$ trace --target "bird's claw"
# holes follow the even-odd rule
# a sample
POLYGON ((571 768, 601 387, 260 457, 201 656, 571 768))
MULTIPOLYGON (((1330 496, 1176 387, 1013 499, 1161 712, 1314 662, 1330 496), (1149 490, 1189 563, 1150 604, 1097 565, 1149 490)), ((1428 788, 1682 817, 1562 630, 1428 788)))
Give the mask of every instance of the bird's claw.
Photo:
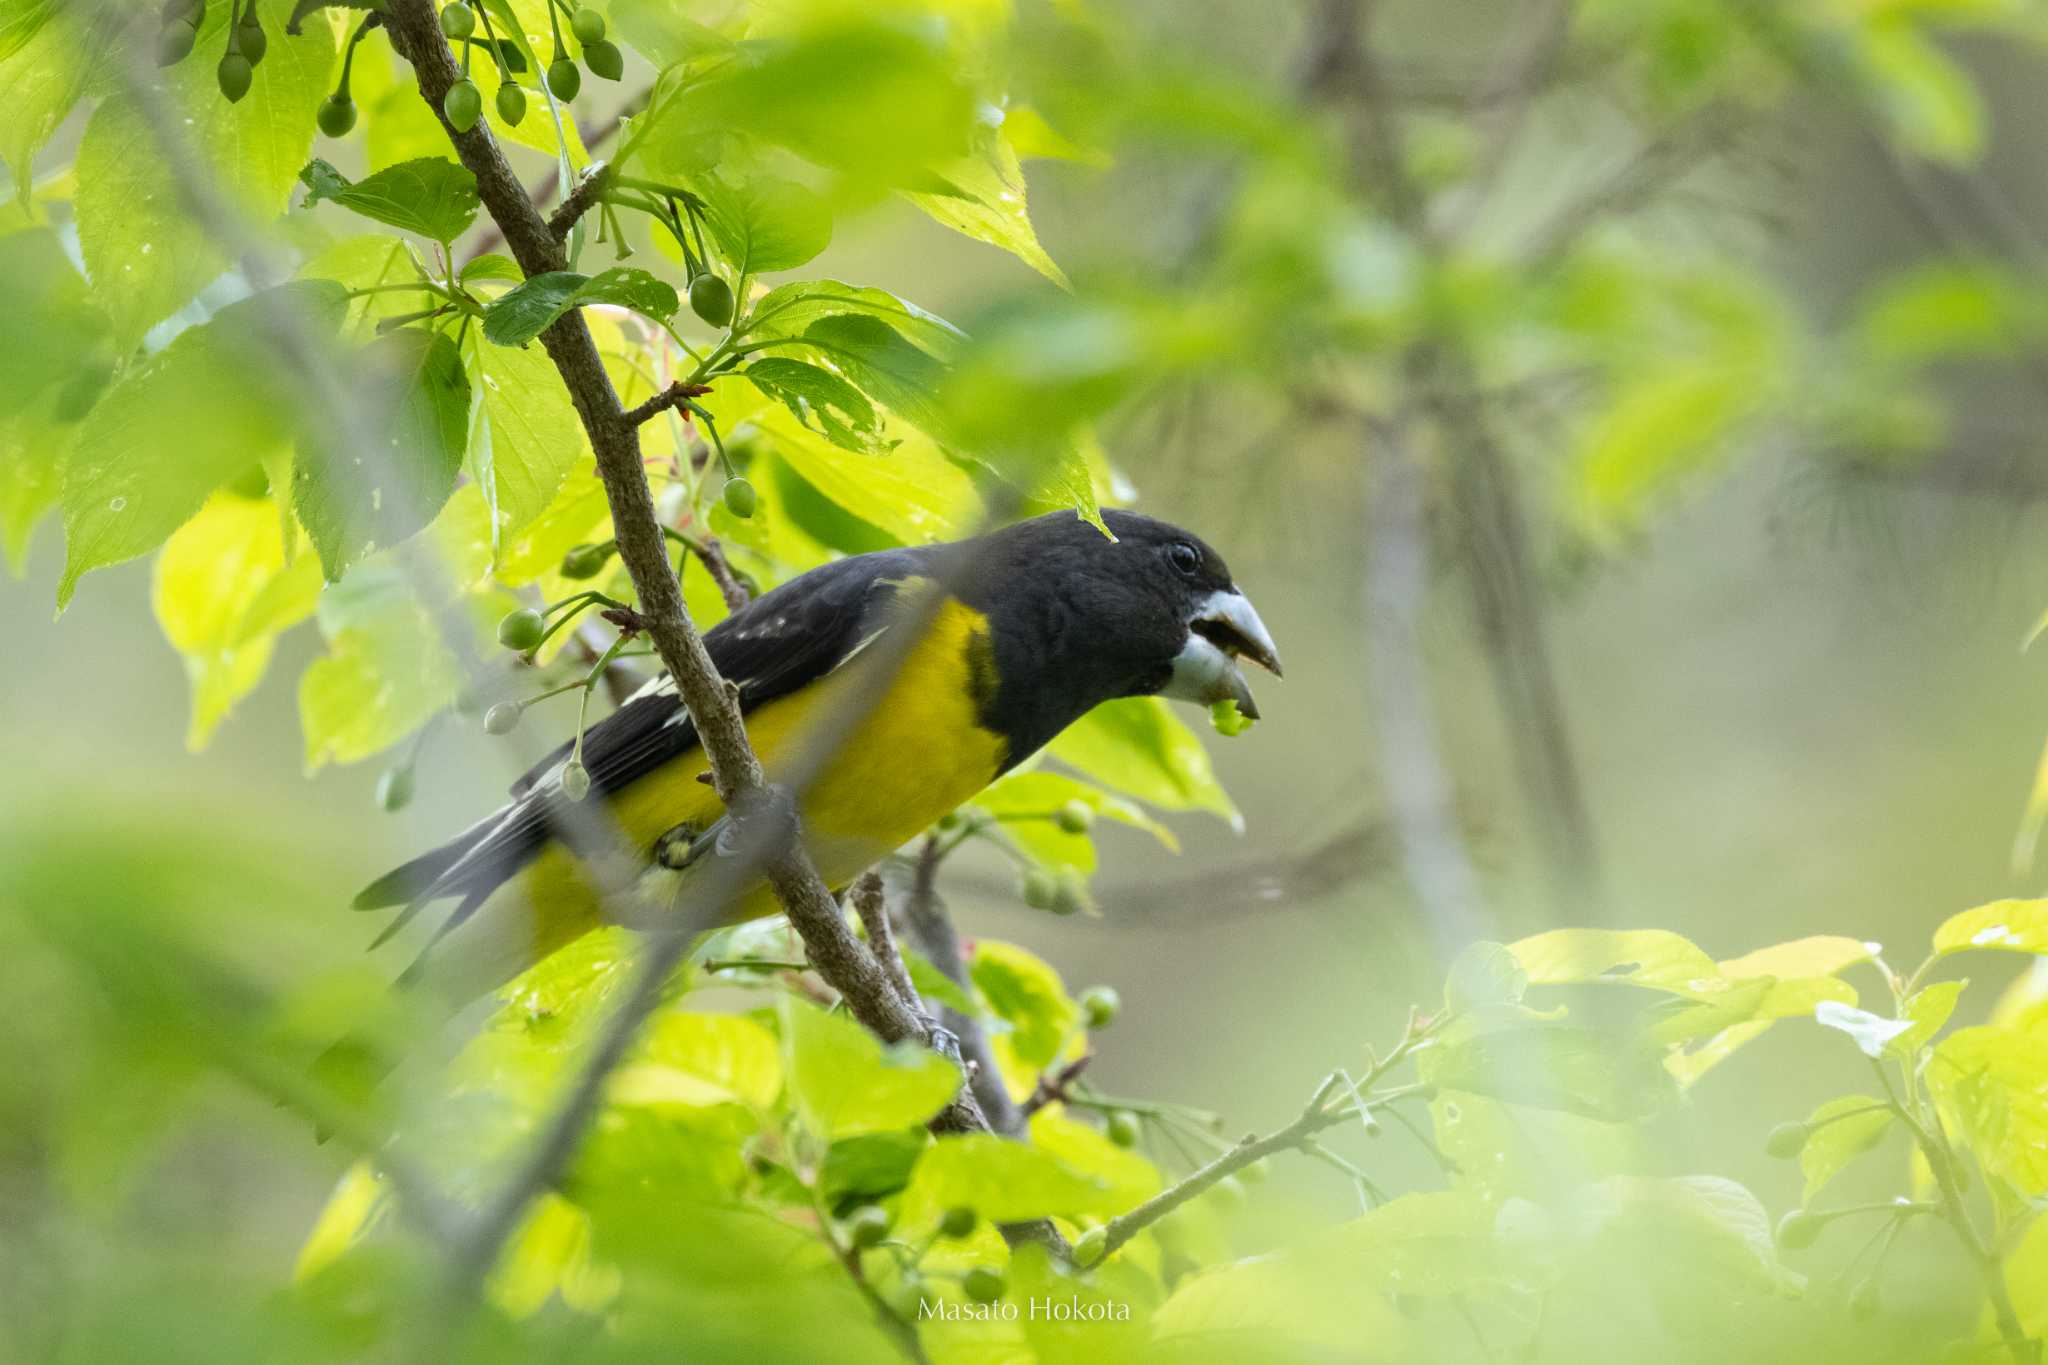
POLYGON ((927 1017, 925 1021, 927 1030, 927 1042, 931 1050, 959 1065, 964 1065, 958 1037, 933 1018, 927 1017))

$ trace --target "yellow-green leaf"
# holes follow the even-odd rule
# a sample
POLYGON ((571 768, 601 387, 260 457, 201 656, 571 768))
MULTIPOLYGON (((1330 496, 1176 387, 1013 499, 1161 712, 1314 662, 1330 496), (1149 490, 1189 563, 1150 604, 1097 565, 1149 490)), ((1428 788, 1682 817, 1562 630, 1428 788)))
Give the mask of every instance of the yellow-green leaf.
POLYGON ((1952 916, 1937 929, 1932 943, 1937 956, 1972 950, 1994 950, 2035 954, 2048 953, 2048 899, 2008 899, 1992 902, 1952 916))
POLYGON ((786 994, 780 998, 785 1066, 799 1114, 814 1133, 826 1139, 904 1128, 928 1120, 954 1095, 962 1079, 957 1065, 912 1042, 887 1047, 850 1018, 826 1012, 786 994))
POLYGON ((1803 1182, 1802 1204, 1810 1204, 1832 1179, 1856 1159, 1876 1145, 1890 1128, 1895 1116, 1885 1102, 1869 1096, 1852 1094, 1834 1098, 1815 1109, 1807 1121, 1812 1131, 1799 1155, 1803 1182))
POLYGON ((1228 820, 1234 828, 1242 829, 1242 817, 1216 777, 1207 752, 1196 736, 1160 698, 1142 697, 1114 701, 1098 706, 1052 741, 1046 750, 1052 757, 1113 790, 1165 810, 1206 810, 1228 820))

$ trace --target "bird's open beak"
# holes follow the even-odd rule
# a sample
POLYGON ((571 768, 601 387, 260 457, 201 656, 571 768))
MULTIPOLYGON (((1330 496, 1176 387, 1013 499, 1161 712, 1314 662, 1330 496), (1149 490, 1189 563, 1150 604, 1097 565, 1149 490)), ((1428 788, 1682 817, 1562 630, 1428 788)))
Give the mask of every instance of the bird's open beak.
POLYGON ((1174 662, 1172 675, 1161 695, 1209 704, 1231 699, 1244 716, 1255 719, 1260 715, 1248 684, 1236 661, 1245 657, 1281 677, 1283 668, 1269 632, 1248 599, 1234 588, 1213 593, 1198 604, 1189 619, 1189 638, 1174 662))

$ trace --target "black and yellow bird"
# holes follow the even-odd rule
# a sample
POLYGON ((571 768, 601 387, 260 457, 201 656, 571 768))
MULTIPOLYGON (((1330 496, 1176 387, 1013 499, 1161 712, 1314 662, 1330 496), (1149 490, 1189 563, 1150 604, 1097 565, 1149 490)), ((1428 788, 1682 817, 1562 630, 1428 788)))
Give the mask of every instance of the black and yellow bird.
MULTIPOLYGON (((802 837, 824 880, 836 890, 1031 755, 1100 702, 1152 694, 1210 703, 1230 698, 1247 716, 1258 714, 1238 658, 1281 672, 1270 634, 1216 552, 1194 535, 1149 517, 1115 510, 1104 514, 1114 540, 1066 512, 1037 517, 970 541, 857 555, 811 570, 753 601, 705 636, 719 672, 737 688, 749 735, 771 780, 786 772, 849 689, 871 688, 863 713, 799 794, 802 837), (919 632, 905 648, 872 648, 892 628, 919 632)), ((458 903, 412 972, 457 1002, 487 992, 606 921, 604 900, 571 845, 593 818, 571 819, 560 781, 567 745, 522 777, 509 803, 446 844, 381 877, 356 899, 359 909, 403 906, 403 919, 444 898, 458 903)), ((692 723, 665 677, 586 732, 582 752, 592 804, 673 897, 701 863, 670 873, 658 853, 673 833, 713 831, 724 814, 692 723)), ((728 916, 734 921, 775 912, 773 894, 760 882, 742 894, 728 916)))

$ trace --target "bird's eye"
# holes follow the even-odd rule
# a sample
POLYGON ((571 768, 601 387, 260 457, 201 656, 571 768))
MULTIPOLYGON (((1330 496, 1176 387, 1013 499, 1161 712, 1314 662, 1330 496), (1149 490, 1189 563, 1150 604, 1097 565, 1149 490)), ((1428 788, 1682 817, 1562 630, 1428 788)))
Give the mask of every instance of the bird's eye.
POLYGON ((1188 577, 1194 577, 1199 571, 1201 560, 1199 552, 1191 545, 1184 542, 1174 542, 1167 547, 1167 556, 1171 565, 1181 574, 1188 577))

